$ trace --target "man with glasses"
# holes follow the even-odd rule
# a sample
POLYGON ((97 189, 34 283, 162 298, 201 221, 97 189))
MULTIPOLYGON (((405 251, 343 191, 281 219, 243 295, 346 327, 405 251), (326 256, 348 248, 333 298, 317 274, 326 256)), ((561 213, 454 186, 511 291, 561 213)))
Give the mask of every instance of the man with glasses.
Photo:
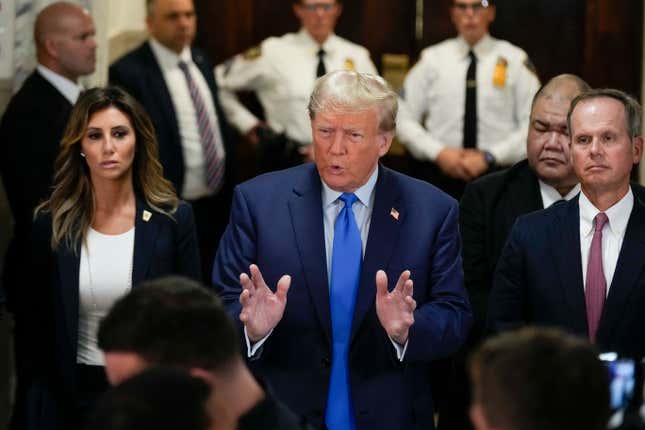
POLYGON ((279 37, 271 37, 263 41, 259 47, 252 48, 217 67, 216 72, 221 91, 222 103, 230 122, 258 149, 259 170, 272 170, 310 160, 312 139, 310 125, 306 107, 316 79, 330 71, 342 69, 366 73, 377 74, 368 51, 363 47, 350 42, 334 34, 335 25, 342 11, 342 3, 336 0, 293 0, 293 10, 302 25, 299 33, 289 33, 279 37), (233 92, 241 90, 253 91, 258 97, 264 111, 265 121, 260 120, 242 105, 233 92))
POLYGON ((406 145, 413 157, 413 175, 429 181, 458 198, 462 193, 467 182, 497 167, 510 165, 525 157, 525 140, 532 97, 540 85, 533 66, 524 51, 506 41, 495 39, 488 34, 489 28, 495 17, 496 9, 492 0, 453 0, 451 18, 458 32, 458 36, 427 48, 422 52, 419 62, 412 68, 405 81, 402 95, 404 102, 399 122, 398 137, 406 145))

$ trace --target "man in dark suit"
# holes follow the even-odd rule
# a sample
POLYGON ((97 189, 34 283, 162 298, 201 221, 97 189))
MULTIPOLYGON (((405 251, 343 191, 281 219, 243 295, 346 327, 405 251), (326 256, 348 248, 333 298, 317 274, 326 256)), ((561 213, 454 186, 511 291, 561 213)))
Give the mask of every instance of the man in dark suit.
POLYGON ((641 134, 640 106, 634 99, 617 90, 592 90, 573 99, 568 116, 571 161, 581 185, 581 194, 569 202, 521 217, 513 227, 495 272, 488 316, 489 327, 494 331, 508 330, 525 324, 559 326, 573 333, 587 338, 601 349, 639 357, 645 355, 645 332, 641 329, 645 323, 645 285, 643 252, 645 239, 645 204, 629 183, 631 168, 641 160, 643 145, 641 134))
POLYGON ((483 337, 490 290, 495 266, 513 224, 518 216, 548 207, 559 199, 572 199, 580 190, 570 162, 566 116, 572 99, 590 87, 577 76, 565 74, 554 77, 535 94, 531 109, 527 139, 527 159, 519 162, 510 168, 485 176, 468 184, 460 202, 460 224, 463 242, 463 256, 465 284, 470 296, 474 318, 474 324, 463 352, 454 360, 452 381, 447 384, 450 395, 442 405, 439 422, 439 429, 466 429, 471 427, 466 413, 470 400, 470 390, 465 367, 465 356, 483 337))
POLYGON ((175 186, 181 197, 193 205, 198 234, 204 279, 209 280, 216 246, 228 220, 232 184, 234 177, 232 168, 235 160, 228 127, 221 110, 212 66, 202 51, 190 47, 195 35, 196 17, 192 0, 147 0, 147 25, 151 38, 140 46, 112 64, 109 70, 109 79, 111 83, 121 86, 142 103, 150 116, 156 129, 160 159, 164 169, 164 174, 175 186))
POLYGON ((7 255, 5 281, 10 296, 19 279, 14 272, 20 265, 20 246, 27 242, 35 206, 50 193, 55 158, 58 152, 59 142, 72 108, 82 88, 78 84, 79 77, 92 73, 95 66, 95 54, 94 27, 92 19, 87 11, 71 3, 57 2, 43 9, 36 18, 34 33, 38 66, 11 100, 3 116, 0 126, 0 170, 15 223, 14 234, 7 255))
MULTIPOLYGON (((65 2, 56 2, 44 8, 37 16, 34 29, 38 67, 27 79, 10 101, 0 123, 0 170, 14 221, 13 235, 6 254, 2 284, 7 294, 7 303, 15 318, 14 332, 17 384, 16 403, 13 424, 14 428, 23 428, 22 413, 25 384, 30 375, 31 355, 29 351, 33 340, 28 338, 24 331, 33 309, 27 301, 29 297, 22 297, 20 289, 24 289, 24 263, 29 255, 28 243, 32 226, 34 207, 49 195, 58 147, 73 105, 76 101, 82 88, 78 84, 79 77, 92 73, 95 67, 95 56, 94 23, 88 12, 77 5, 65 2)), ((4 381, 0 381, 0 387, 10 387, 4 381)), ((3 302, 2 291, 0 291, 0 308, 3 302)))
POLYGON ((278 397, 299 414, 305 415, 317 428, 340 429, 433 429, 433 407, 428 365, 431 360, 453 353, 464 341, 471 322, 470 308, 463 285, 456 202, 433 186, 385 168, 377 162, 388 151, 395 131, 397 97, 380 78, 348 71, 335 71, 319 79, 309 102, 315 163, 264 175, 235 188, 231 221, 222 239, 214 265, 213 280, 230 311, 244 327, 246 349, 255 370, 272 384, 278 397))

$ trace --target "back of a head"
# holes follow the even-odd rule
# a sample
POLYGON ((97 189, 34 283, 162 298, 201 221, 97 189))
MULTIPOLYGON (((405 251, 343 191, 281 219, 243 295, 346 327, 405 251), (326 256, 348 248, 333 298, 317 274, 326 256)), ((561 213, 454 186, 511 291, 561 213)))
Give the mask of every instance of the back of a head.
POLYGON ((186 278, 173 276, 146 282, 135 288, 127 295, 117 301, 108 314, 101 322, 98 333, 98 346, 105 352, 126 352, 138 354, 149 364, 175 366, 187 368, 199 368, 211 371, 217 370, 228 365, 240 356, 238 332, 218 297, 198 283, 186 278))
POLYGON ((572 429, 605 430, 610 413, 609 404, 608 375, 594 348, 584 340, 570 336, 556 329, 526 328, 515 332, 506 333, 486 341, 471 357, 470 371, 473 382, 473 405, 482 409, 485 420, 490 427, 506 430, 568 430, 572 429))
POLYGON ((210 386, 204 381, 191 375, 185 370, 166 368, 150 368, 106 392, 95 408, 87 427, 88 430, 139 430, 144 429, 167 430, 206 430, 210 427, 212 417, 209 416, 207 404, 210 394, 210 386))

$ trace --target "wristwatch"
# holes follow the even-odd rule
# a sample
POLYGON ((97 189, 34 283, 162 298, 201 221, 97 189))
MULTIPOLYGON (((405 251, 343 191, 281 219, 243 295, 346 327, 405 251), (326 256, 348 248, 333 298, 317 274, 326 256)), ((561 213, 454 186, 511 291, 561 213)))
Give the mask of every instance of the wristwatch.
POLYGON ((496 160, 492 153, 491 153, 488 151, 483 151, 484 158, 489 168, 494 167, 496 163, 496 160))

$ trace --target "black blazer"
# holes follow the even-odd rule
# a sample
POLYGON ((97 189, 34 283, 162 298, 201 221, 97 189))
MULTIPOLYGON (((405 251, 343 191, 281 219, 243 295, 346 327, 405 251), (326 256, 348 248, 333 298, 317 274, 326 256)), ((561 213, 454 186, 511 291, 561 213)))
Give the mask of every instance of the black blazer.
POLYGON ((476 341, 483 333, 485 325, 489 294, 491 289, 494 270, 511 228, 518 217, 543 208, 543 204, 536 175, 530 167, 526 159, 507 169, 487 175, 468 184, 460 202, 460 225, 463 243, 463 257, 465 284, 470 295, 475 321, 472 332, 472 339, 476 341))
MULTIPOLYGON (((112 64, 109 69, 109 83, 120 86, 137 99, 145 108, 155 126, 159 147, 160 160, 164 169, 164 174, 175 186, 178 193, 182 192, 184 177, 184 160, 176 114, 170 93, 167 87, 160 67, 148 42, 144 43, 112 64)), ((231 193, 234 177, 233 171, 235 158, 233 140, 230 129, 220 104, 212 66, 202 51, 192 47, 192 59, 205 78, 213 98, 226 153, 226 170, 224 187, 221 192, 231 193)))
MULTIPOLYGON (((45 384, 58 405, 55 409, 66 411, 75 397, 78 329, 80 247, 74 250, 62 244, 56 251, 51 251, 50 242, 52 229, 51 216, 41 216, 35 222, 31 241, 32 251, 31 267, 36 270, 29 276, 30 296, 34 304, 34 317, 30 332, 34 350, 34 375, 36 380, 45 384)), ((138 199, 135 226, 132 284, 134 289, 143 281, 171 274, 184 275, 196 280, 201 279, 196 233, 191 206, 182 201, 173 219, 156 211, 138 199), (147 222, 142 216, 144 209, 153 214, 147 222)))
POLYGON ((18 270, 25 251, 24 246, 29 239, 29 233, 35 206, 49 195, 51 186, 55 159, 57 155, 60 141, 73 105, 38 72, 34 71, 27 79, 21 88, 12 98, 3 116, 0 126, 0 171, 15 223, 14 235, 7 252, 4 279, 13 308, 20 307, 15 302, 14 290, 22 283, 18 270))
MULTIPOLYGON (((556 326, 583 337, 588 337, 579 235, 579 207, 577 196, 569 202, 521 217, 514 226, 501 256, 494 277, 488 319, 489 328, 494 331, 509 330, 525 324, 556 326)), ((600 350, 613 351, 626 355, 640 357, 645 355, 645 262, 643 255, 645 248, 645 202, 642 197, 642 187, 632 186, 635 200, 619 255, 616 269, 603 310, 597 335, 597 344, 600 350)))

